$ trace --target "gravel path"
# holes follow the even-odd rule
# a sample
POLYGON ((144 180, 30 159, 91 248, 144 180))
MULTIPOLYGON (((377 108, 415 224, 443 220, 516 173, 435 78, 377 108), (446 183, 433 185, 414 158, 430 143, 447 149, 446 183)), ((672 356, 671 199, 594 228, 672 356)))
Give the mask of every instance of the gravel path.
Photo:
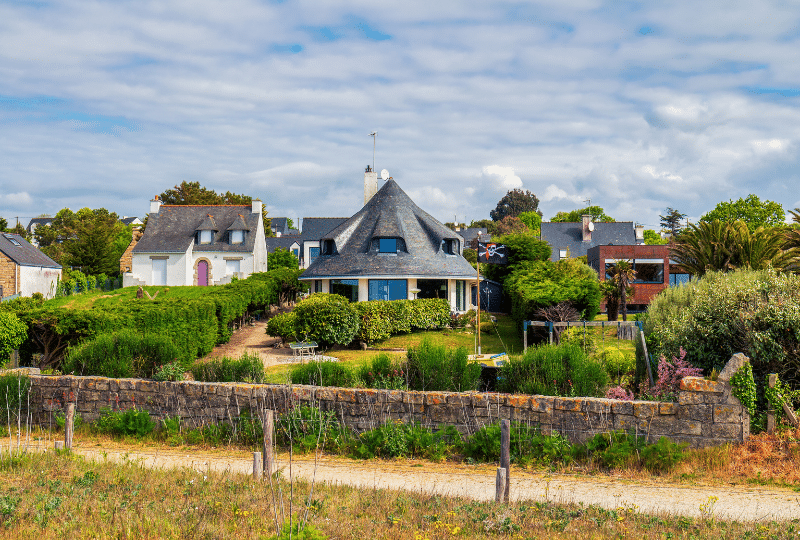
MULTIPOLYGON (((683 485, 649 482, 635 482, 616 480, 612 477, 578 477, 512 469, 511 499, 571 503, 594 504, 606 508, 633 508, 642 513, 703 517, 701 506, 710 504, 714 497, 719 498, 713 505, 713 518, 750 522, 800 520, 800 493, 781 488, 683 485)), ((463 497, 479 500, 493 500, 495 491, 495 469, 489 466, 479 466, 426 463, 422 466, 399 462, 375 461, 363 462, 325 457, 318 462, 316 473, 316 482, 351 485, 355 487, 400 490, 463 497)), ((174 451, 146 451, 139 449, 101 449, 76 447, 75 452, 90 459, 137 460, 145 466, 163 468, 190 467, 200 472, 211 470, 250 474, 252 470, 252 457, 240 452, 230 455, 190 453, 174 451)), ((296 456, 292 464, 292 475, 309 481, 315 476, 313 456, 296 456)), ((283 455, 277 465, 284 477, 289 477, 288 460, 283 455)))

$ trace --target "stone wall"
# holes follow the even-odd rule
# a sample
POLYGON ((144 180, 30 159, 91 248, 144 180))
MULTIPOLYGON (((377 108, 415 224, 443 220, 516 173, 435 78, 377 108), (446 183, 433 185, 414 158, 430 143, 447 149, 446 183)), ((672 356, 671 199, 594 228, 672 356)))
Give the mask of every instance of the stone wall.
POLYGON ((696 448, 740 441, 749 437, 749 415, 732 394, 728 379, 747 358, 737 354, 715 382, 696 377, 682 379, 678 402, 622 401, 598 398, 578 398, 478 393, 427 392, 253 384, 182 382, 160 382, 145 380, 65 376, 32 376, 31 404, 35 421, 46 426, 67 402, 76 402, 78 411, 86 422, 96 419, 102 408, 127 409, 135 406, 159 417, 180 415, 186 424, 194 426, 232 420, 245 410, 257 415, 260 410, 270 409, 282 412, 297 405, 312 405, 335 412, 341 421, 355 430, 368 430, 386 421, 417 422, 427 426, 453 425, 466 435, 487 424, 506 419, 539 425, 544 433, 556 431, 574 441, 582 442, 597 433, 612 430, 633 430, 654 442, 663 435, 696 448))

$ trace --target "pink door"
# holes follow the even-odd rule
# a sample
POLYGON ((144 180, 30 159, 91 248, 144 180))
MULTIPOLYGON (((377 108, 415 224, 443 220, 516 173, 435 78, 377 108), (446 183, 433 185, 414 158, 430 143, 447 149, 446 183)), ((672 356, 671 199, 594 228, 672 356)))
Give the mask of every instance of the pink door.
POLYGON ((199 261, 197 266, 198 280, 198 286, 208 286, 208 261, 199 261))

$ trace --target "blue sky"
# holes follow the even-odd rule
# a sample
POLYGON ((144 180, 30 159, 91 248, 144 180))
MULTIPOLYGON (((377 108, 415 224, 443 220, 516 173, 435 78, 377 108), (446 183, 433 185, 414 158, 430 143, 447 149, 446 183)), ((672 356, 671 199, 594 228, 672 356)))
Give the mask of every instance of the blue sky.
POLYGON ((483 219, 509 188, 536 192, 546 220, 557 212, 596 203, 617 219, 655 227, 668 205, 696 219, 721 201, 756 194, 791 209, 800 206, 800 24, 800 11, 789 2, 606 2, 590 0, 525 2, 443 1, 261 2, 247 0, 113 1, 58 1, 0 3, 0 216, 23 221, 64 208, 105 207, 122 215, 145 215, 151 197, 187 179, 214 189, 260 196, 273 216, 350 216, 363 202, 363 169, 372 159, 372 131, 377 129, 376 169, 386 169, 421 207, 442 221, 483 219))

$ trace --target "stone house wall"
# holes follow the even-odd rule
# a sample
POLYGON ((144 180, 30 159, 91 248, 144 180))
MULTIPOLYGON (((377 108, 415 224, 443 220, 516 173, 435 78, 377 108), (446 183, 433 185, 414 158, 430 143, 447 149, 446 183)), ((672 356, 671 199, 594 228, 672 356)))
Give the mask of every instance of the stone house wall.
POLYGON ((454 425, 464 434, 470 434, 485 425, 504 419, 538 425, 544 433, 558 432, 574 442, 583 442, 595 434, 611 430, 632 430, 652 441, 664 436, 697 447, 742 442, 749 436, 749 414, 732 394, 728 379, 747 358, 737 354, 715 382, 692 376, 682 380, 678 402, 623 401, 600 398, 581 398, 479 393, 428 392, 256 384, 181 382, 160 382, 148 380, 66 376, 32 376, 31 407, 35 423, 48 425, 67 402, 74 402, 85 421, 94 421, 104 407, 121 410, 133 407, 149 411, 155 417, 180 416, 186 425, 193 426, 232 420, 245 410, 255 414, 267 408, 281 413, 300 405, 313 405, 327 411, 334 411, 341 422, 353 429, 361 431, 373 428, 387 421, 415 422, 431 427, 454 425))
POLYGON ((0 297, 9 296, 18 293, 18 265, 12 260, 4 254, 0 252, 0 287, 2 287, 2 293, 0 297))

